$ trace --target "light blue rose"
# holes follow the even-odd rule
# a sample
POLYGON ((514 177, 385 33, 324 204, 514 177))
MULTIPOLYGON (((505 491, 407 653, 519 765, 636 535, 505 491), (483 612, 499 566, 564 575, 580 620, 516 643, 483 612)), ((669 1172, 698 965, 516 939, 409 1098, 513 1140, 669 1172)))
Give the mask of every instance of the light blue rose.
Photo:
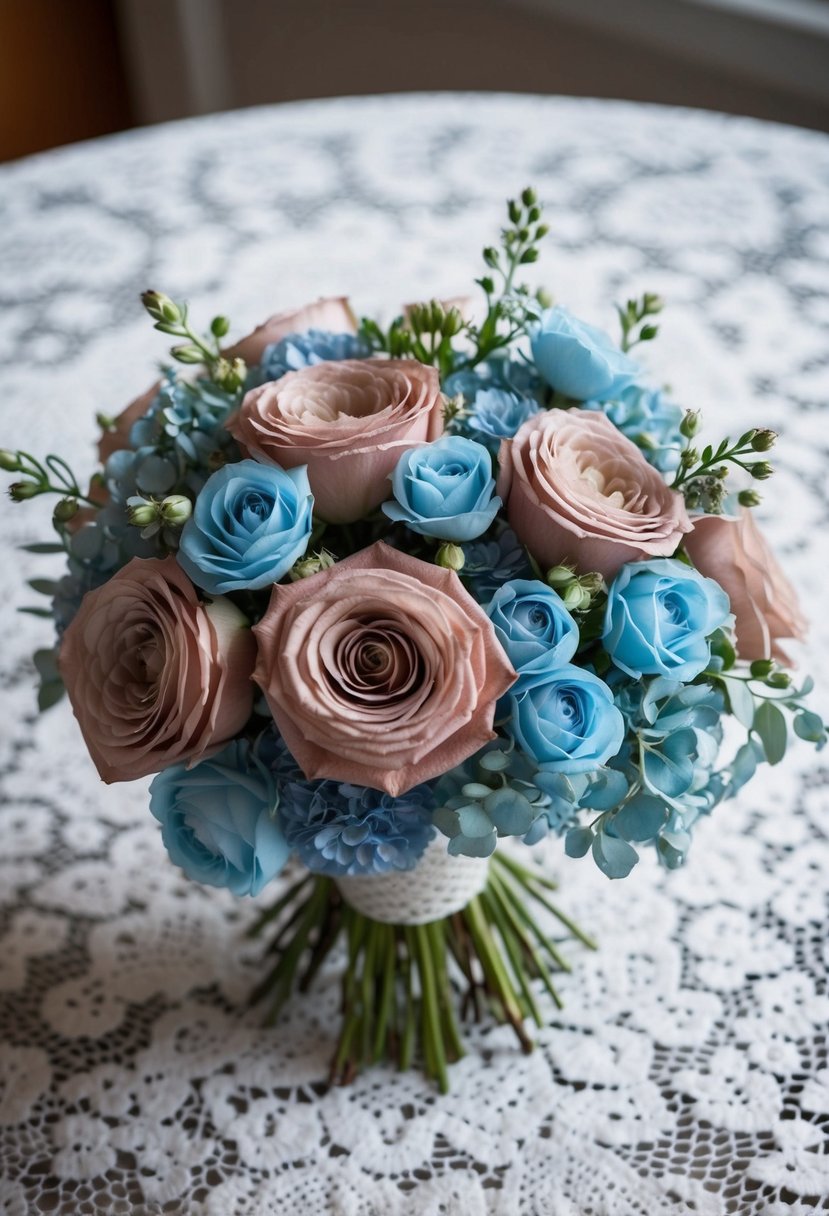
POLYGON ((193 514, 182 530, 177 560, 195 584, 211 594, 220 594, 243 589, 260 589, 279 581, 305 552, 311 534, 313 502, 305 466, 288 470, 249 459, 222 467, 209 478, 197 498, 193 514))
POLYGON ((521 678, 565 664, 575 655, 579 640, 578 626, 558 595, 540 580, 518 579, 509 582, 497 590, 486 610, 494 626, 497 638, 519 676, 519 684, 512 687, 517 692, 521 678))
POLYGON ((604 764, 619 752, 625 735, 625 722, 606 683, 591 672, 570 663, 549 672, 542 671, 521 682, 518 692, 511 697, 512 711, 508 729, 518 746, 547 771, 572 774, 590 771, 604 764))
POLYGON ((660 675, 684 682, 690 681, 707 667, 710 657, 709 635, 730 621, 728 597, 719 585, 682 562, 670 558, 626 564, 609 587, 602 640, 605 648, 616 666, 636 679, 646 675, 660 675))
POLYGON ((578 401, 593 399, 606 400, 616 396, 634 381, 639 371, 638 365, 615 344, 607 334, 573 316, 563 308, 555 307, 543 313, 531 339, 533 358, 540 374, 554 390, 578 401))
POLYGON ((219 754, 189 769, 179 764, 156 775, 150 786, 150 809, 162 828, 162 839, 172 860, 190 878, 215 887, 226 887, 235 895, 256 895, 282 868, 291 852, 275 815, 277 793, 272 774, 252 756, 245 740, 230 743, 219 754))
POLYGON ((395 501, 382 503, 383 512, 395 522, 401 522, 418 534, 455 542, 469 541, 483 534, 494 520, 501 505, 501 499, 494 496, 495 484, 492 474, 492 459, 486 448, 474 441, 457 436, 447 436, 431 444, 408 451, 398 461, 391 479, 395 501))
POLYGON ((540 407, 536 399, 498 388, 486 388, 476 394, 473 407, 466 421, 469 430, 477 433, 485 444, 497 447, 503 438, 511 438, 528 418, 539 412, 540 407))

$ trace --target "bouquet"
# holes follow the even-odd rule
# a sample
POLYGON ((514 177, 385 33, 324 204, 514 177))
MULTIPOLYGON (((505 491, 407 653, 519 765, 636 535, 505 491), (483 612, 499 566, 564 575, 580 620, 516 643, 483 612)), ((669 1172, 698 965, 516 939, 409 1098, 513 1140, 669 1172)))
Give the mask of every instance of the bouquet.
POLYGON ((294 873, 252 927, 269 938, 255 999, 269 1000, 271 1015, 344 944, 343 1019, 331 1075, 345 1081, 364 1063, 390 1057, 406 1068, 417 1056, 443 1089, 462 1046, 457 1015, 468 1010, 511 1024, 526 1051, 544 989, 558 1002, 555 973, 568 967, 563 938, 594 945, 551 898, 555 885, 533 861, 530 846, 553 833, 571 859, 589 856, 610 880, 627 876, 646 847, 670 870, 686 862, 696 821, 785 753, 789 731, 821 747, 825 725, 804 703, 812 681, 792 678, 781 642, 805 632, 797 599, 752 517, 776 435, 765 427, 703 444, 699 412, 682 409, 646 377, 639 351, 656 336, 661 301, 651 293, 620 306, 617 341, 519 281, 547 232, 535 193, 529 188, 509 204, 500 243, 483 251, 482 306, 435 300, 407 307, 389 326, 356 318, 343 298, 272 318, 237 345, 225 345, 230 322, 217 315, 204 336, 192 328, 187 306, 152 290, 141 298, 158 331, 175 339, 161 380, 116 418, 101 417, 100 468, 86 489, 59 455, 0 452, 15 503, 55 493, 54 541, 28 548, 65 556, 66 570, 57 581, 35 580, 56 626, 57 644, 36 654, 44 710, 66 690, 91 758, 105 783, 153 775, 149 803, 172 861, 194 880, 257 897, 287 865, 294 873), (723 742, 729 718, 743 737, 723 742))

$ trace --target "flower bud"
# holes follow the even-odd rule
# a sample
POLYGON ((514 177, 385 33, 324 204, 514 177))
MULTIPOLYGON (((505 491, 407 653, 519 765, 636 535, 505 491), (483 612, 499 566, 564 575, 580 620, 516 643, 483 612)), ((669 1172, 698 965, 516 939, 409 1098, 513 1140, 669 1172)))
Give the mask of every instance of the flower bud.
POLYGON ((230 319, 224 316, 218 316, 212 319, 210 328, 213 335, 218 338, 222 338, 226 336, 230 328, 230 319))
POLYGON ((535 205, 537 201, 537 196, 535 191, 532 187, 527 187, 522 191, 521 200, 525 207, 531 207, 535 205))
POLYGON ((314 575, 324 570, 329 569, 335 564, 335 558, 324 549, 317 553, 309 555, 297 562, 289 572, 289 576, 292 582, 296 582, 314 575))
POLYGON ((738 501, 741 506, 749 508, 758 506, 761 501, 761 497, 754 489, 744 489, 738 493, 738 501))
POLYGON ((590 593, 580 586, 579 582, 573 582, 564 592, 562 596, 565 607, 572 612, 583 611, 590 607, 591 598, 590 593))
POLYGON ((8 450, 0 449, 0 469, 9 472, 17 472, 20 468, 20 464, 19 459, 16 453, 8 450))
POLYGON ((21 502, 33 498, 40 492, 37 483, 28 481, 30 482, 16 482, 9 486, 8 492, 12 500, 16 502, 21 502))
POLYGON ((699 430, 701 419, 700 411, 688 409, 685 413, 679 428, 681 435, 686 438, 693 438, 699 430))
POLYGON ((771 673, 774 667, 774 662, 770 659, 760 659, 751 663, 750 670, 751 676, 756 679, 766 679, 771 673))
POLYGON ((128 499, 128 509, 127 513, 129 522, 132 526, 143 528, 157 522, 159 518, 159 503, 136 496, 128 499))
POLYGON ((768 686, 777 689, 786 689, 791 683, 791 677, 786 671, 779 670, 773 672, 768 676, 767 681, 768 686))
POLYGON ((748 466, 749 471, 755 479, 764 480, 771 476, 773 472, 773 468, 769 462, 761 461, 748 466))
POLYGON ((204 362, 204 353, 194 344, 184 344, 172 347, 170 352, 177 361, 187 364, 198 364, 204 362))
POLYGON ((436 564, 440 567, 458 572, 462 570, 465 564, 465 555, 461 547, 452 543, 444 543, 439 547, 435 560, 436 564))
POLYGON ((681 452, 680 459, 682 465, 687 468, 692 467, 698 460, 698 453, 697 449, 691 448, 686 448, 681 452))
POLYGON ((773 446, 778 436, 774 431, 764 428, 757 431, 751 441, 751 446, 754 451, 763 452, 770 450, 773 446))
POLYGON ((606 590, 606 586, 603 576, 597 572, 591 572, 581 576, 578 581, 580 586, 592 597, 601 591, 606 590))
POLYGON ((575 572, 574 568, 566 564, 561 564, 552 568, 547 572, 546 579, 548 585, 556 589, 572 582, 575 576, 575 572))
POLYGON ((58 501, 53 511, 53 520, 56 525, 65 523, 72 519, 77 513, 79 509, 79 505, 76 499, 69 498, 65 498, 58 501))
POLYGON ((155 320, 169 324, 175 324, 182 321, 182 311, 169 296, 163 293, 149 290, 142 293, 141 297, 142 303, 149 315, 155 320))
POLYGON ((192 514, 192 502, 186 495, 169 495, 164 498, 160 505, 161 518, 166 525, 173 527, 183 527, 192 514))

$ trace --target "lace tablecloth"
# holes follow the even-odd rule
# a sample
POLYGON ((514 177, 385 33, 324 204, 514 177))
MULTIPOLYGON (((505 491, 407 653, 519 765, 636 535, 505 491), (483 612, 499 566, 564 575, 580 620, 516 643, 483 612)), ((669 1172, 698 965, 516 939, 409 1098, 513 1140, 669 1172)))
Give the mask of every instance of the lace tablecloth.
MULTIPOLYGON (((257 958, 241 934, 255 908, 187 883, 166 860, 142 784, 104 788, 97 780, 65 703, 37 718, 29 653, 47 641, 47 623, 14 611, 29 600, 21 577, 49 576, 49 559, 21 554, 16 546, 48 532, 48 506, 2 507, 2 808, 0 812, 0 1209, 9 1216, 43 1212, 258 1216, 262 1214, 615 1216, 829 1211, 827 1021, 827 790, 811 749, 802 744, 699 829, 688 869, 669 876, 643 864, 620 884, 550 848, 567 907, 602 940, 560 984, 567 1003, 525 1058, 502 1029, 469 1030, 470 1054, 452 1070, 452 1094, 442 1098, 417 1075, 376 1068, 343 1090, 323 1084, 336 1025, 336 968, 271 1031, 245 1008, 257 958)), ((654 289, 671 304, 649 357, 685 406, 701 407, 723 432, 762 422, 782 432, 772 514, 760 511, 815 620, 803 664, 829 684, 829 614, 826 610, 827 422, 820 408, 829 394, 829 141, 822 135, 715 115, 613 103, 512 97, 429 96, 335 101, 256 110, 150 130, 42 156, 0 169, 1 443, 64 453, 78 469, 90 470, 95 411, 114 412, 147 385, 164 348, 139 308, 138 291, 151 286, 189 298, 196 317, 227 311, 240 334, 269 312, 326 294, 350 293, 363 309, 465 290, 501 217, 503 196, 534 182, 547 204, 553 232, 538 273, 574 310, 612 327, 610 300, 654 289)))

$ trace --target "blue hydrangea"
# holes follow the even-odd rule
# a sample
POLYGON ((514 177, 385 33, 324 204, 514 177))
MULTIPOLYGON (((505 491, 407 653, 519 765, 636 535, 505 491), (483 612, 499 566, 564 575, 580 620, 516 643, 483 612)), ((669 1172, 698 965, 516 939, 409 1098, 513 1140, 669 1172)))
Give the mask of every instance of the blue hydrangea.
POLYGON ((677 467, 683 442, 679 429, 684 413, 681 407, 670 401, 662 391, 634 385, 621 391, 614 400, 606 401, 593 400, 585 402, 583 408, 604 413, 621 432, 641 449, 646 459, 661 472, 673 472, 677 467))
POLYGON ((488 604, 495 592, 505 583, 513 579, 533 578, 533 573, 526 551, 510 528, 504 528, 495 539, 462 544, 465 562, 462 572, 462 576, 471 593, 479 603, 488 604))
POLYGON ((359 336, 347 333, 335 333, 312 329, 304 333, 289 335, 265 348, 259 365, 250 369, 246 385, 249 388, 279 379, 288 372, 326 361, 368 358, 372 353, 369 345, 359 336))
POLYGON ((107 477, 121 502, 132 494, 164 494, 174 492, 198 492, 213 469, 226 461, 239 459, 239 448, 224 425, 241 400, 241 392, 227 393, 210 380, 200 379, 193 383, 177 379, 171 370, 145 415, 134 423, 128 440, 135 457, 130 462, 123 453, 114 453, 118 460, 107 461, 107 477))
POLYGON ((475 395, 472 408, 466 420, 466 426, 470 434, 494 450, 498 448, 502 439, 514 436, 522 424, 530 417, 539 412, 539 404, 534 398, 520 395, 514 392, 497 388, 487 388, 480 391, 475 395))
POLYGON ((419 785, 396 799, 384 792, 349 784, 326 780, 321 782, 289 781, 281 789, 280 818, 286 839, 309 870, 333 876, 376 874, 413 868, 433 837, 432 814, 435 807, 434 793, 429 785, 419 785))

